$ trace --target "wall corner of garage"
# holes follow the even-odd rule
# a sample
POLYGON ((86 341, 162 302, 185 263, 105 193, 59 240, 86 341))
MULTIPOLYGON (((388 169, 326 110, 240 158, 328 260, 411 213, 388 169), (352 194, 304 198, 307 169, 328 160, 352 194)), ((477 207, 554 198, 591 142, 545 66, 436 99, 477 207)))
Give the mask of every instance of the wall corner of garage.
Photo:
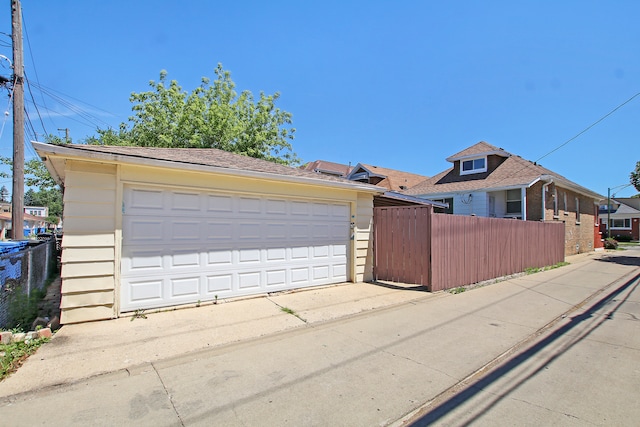
POLYGON ((67 161, 65 173, 64 211, 63 223, 64 229, 62 244, 61 273, 62 283, 61 294, 61 323, 66 324, 113 318, 117 316, 115 308, 116 235, 117 167, 113 165, 98 163, 75 161, 67 161))
POLYGON ((356 255, 355 282, 368 282, 373 280, 373 194, 367 193, 359 193, 357 201, 355 230, 354 235, 356 251, 356 255))

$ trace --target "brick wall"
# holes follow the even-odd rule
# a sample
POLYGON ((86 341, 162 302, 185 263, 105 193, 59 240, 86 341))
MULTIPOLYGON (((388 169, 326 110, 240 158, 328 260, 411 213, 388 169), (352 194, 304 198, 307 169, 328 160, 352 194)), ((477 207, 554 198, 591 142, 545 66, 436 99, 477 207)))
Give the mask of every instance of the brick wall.
MULTIPOLYGON (((557 221, 565 223, 565 255, 572 255, 580 253, 594 251, 594 225, 596 221, 594 199, 579 194, 573 191, 557 186, 553 182, 545 193, 545 210, 544 221, 557 221), (557 215, 554 215, 554 196, 557 197, 557 215), (578 207, 580 213, 578 221, 576 213, 578 207)), ((542 183, 537 183, 528 191, 528 220, 540 220, 542 215, 541 203, 542 197, 542 183)))

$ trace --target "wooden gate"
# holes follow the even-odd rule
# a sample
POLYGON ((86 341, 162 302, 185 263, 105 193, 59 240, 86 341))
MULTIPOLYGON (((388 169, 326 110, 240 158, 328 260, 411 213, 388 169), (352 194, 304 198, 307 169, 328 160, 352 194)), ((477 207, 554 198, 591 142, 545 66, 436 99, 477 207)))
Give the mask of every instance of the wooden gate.
POLYGON ((431 282, 431 268, 430 264, 431 252, 431 238, 430 234, 432 206, 410 206, 406 207, 374 207, 374 279, 423 285, 429 287, 431 282))

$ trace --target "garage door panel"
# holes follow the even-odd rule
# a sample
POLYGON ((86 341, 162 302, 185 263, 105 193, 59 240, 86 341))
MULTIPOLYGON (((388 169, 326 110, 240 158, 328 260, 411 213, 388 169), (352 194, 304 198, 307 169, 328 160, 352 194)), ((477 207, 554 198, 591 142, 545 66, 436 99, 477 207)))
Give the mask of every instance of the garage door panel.
POLYGON ((286 261, 287 259, 287 252, 286 248, 269 248, 267 249, 266 250, 266 261, 269 262, 279 262, 286 261))
POLYGON ((349 218, 350 216, 350 210, 348 205, 342 204, 334 204, 330 205, 330 215, 335 218, 339 221, 343 221, 344 218, 349 218))
POLYGON ((308 260, 309 258, 309 247, 305 246, 303 247, 295 247, 291 248, 291 259, 294 260, 308 260))
POLYGON ((284 222, 267 222, 264 226, 264 232, 266 240, 270 240, 281 241, 286 240, 288 236, 288 225, 284 222))
POLYGON ((319 281, 323 281, 329 278, 329 270, 330 270, 328 265, 322 265, 320 266, 316 266, 312 267, 312 280, 315 282, 319 281))
POLYGON ((208 251, 206 254, 206 266, 216 266, 220 267, 225 266, 232 266, 233 260, 233 250, 221 250, 217 251, 208 251))
POLYGON ((131 189, 127 194, 126 200, 127 209, 127 213, 142 215, 156 215, 165 210, 165 194, 162 190, 146 189, 131 189))
POLYGON ((242 249, 238 251, 239 260, 238 258, 239 264, 255 263, 259 263, 261 260, 261 249, 242 249))
POLYGON ((287 202, 284 200, 279 200, 267 199, 265 202, 266 208, 266 212, 268 215, 283 216, 287 215, 287 202))
POLYGON ((249 289, 259 290, 261 282, 261 273, 258 271, 252 271, 246 272, 238 273, 238 285, 240 290, 251 290, 249 289))
POLYGON ((205 237, 205 240, 213 242, 227 241, 228 242, 233 240, 233 235, 235 227, 231 219, 226 221, 207 221, 204 228, 203 233, 205 237))
POLYGON ((153 278, 155 279, 141 280, 134 280, 126 281, 122 288, 122 292, 125 292, 123 303, 133 308, 138 307, 145 307, 158 304, 164 301, 164 282, 162 278, 153 278))
POLYGON ((350 210, 348 204, 315 202, 281 198, 175 190, 137 189, 125 188, 125 206, 123 220, 122 288, 121 311, 165 306, 261 293, 343 281, 347 279, 350 210))
POLYGON ((206 198, 206 207, 207 212, 228 213, 233 212, 233 208, 234 204, 233 201, 233 197, 229 195, 207 195, 206 198))
POLYGON ((346 262, 345 264, 341 264, 333 265, 332 268, 332 277, 338 279, 336 280, 344 281, 346 280, 347 268, 346 262))
POLYGON ((164 239, 164 221, 161 219, 154 219, 142 217, 131 217, 123 221, 123 235, 126 236, 127 241, 133 244, 160 244, 164 239))
POLYGON ((344 257, 344 258, 346 262, 347 246, 345 245, 332 245, 332 250, 334 258, 335 257, 344 257))
POLYGON ((310 281, 309 267, 302 267, 298 268, 291 268, 291 280, 292 284, 297 284, 306 283, 310 281))
POLYGON ((171 192, 170 194, 171 202, 169 206, 169 212, 179 212, 179 214, 183 214, 185 212, 200 212, 202 208, 201 205, 201 195, 197 193, 177 192, 171 192))
POLYGON ((314 246, 312 249, 313 259, 325 259, 329 258, 330 247, 328 245, 326 246, 314 246))
POLYGON ((280 269, 278 270, 270 270, 266 271, 266 286, 271 288, 276 287, 282 287, 286 286, 287 282, 287 273, 285 269, 280 269))
POLYGON ((200 254, 200 250, 197 248, 193 248, 191 249, 181 249, 174 252, 168 255, 169 263, 169 268, 199 268, 201 263, 200 254))
POLYGON ((200 276, 192 276, 190 277, 185 277, 173 279, 168 279, 169 293, 170 298, 174 300, 177 298, 192 296, 193 297, 199 297, 200 293, 200 276))
POLYGON ((261 222, 257 221, 247 222, 249 221, 244 221, 237 225, 236 224, 238 239, 243 240, 247 240, 258 241, 262 240, 261 222))
POLYGON ((238 213, 249 213, 258 214, 262 212, 262 201, 260 198, 240 197, 238 199, 238 213))
POLYGON ((170 230, 170 237, 172 241, 184 242, 185 241, 200 241, 202 233, 201 221, 172 220, 167 226, 170 230))

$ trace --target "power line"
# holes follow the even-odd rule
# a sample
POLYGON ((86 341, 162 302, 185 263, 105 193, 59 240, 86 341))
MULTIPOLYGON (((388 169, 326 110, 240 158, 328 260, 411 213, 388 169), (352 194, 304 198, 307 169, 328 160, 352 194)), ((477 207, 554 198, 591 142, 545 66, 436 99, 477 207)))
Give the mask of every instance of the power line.
POLYGON ((591 124, 571 138, 566 141, 551 151, 539 158, 535 162, 537 163, 542 159, 557 151, 591 129, 592 128, 604 120, 608 117, 640 95, 640 91, 628 99, 591 124))
MULTIPOLYGON (((36 81, 39 82, 39 78, 36 67, 32 49, 30 44, 30 40, 29 35, 27 29, 26 23, 23 15, 22 20, 24 32, 26 37, 29 54, 33 68, 36 77, 36 81)), ((33 95, 30 83, 27 77, 25 71, 25 77, 29 90, 32 99, 33 101, 33 95)), ((48 133, 45 126, 39 111, 37 111, 39 117, 45 134, 49 134, 48 133)), ((43 104, 46 106, 45 98, 41 95, 43 104)), ((37 105, 35 109, 37 110, 37 105)), ((35 106, 35 99, 34 104, 35 106)))

